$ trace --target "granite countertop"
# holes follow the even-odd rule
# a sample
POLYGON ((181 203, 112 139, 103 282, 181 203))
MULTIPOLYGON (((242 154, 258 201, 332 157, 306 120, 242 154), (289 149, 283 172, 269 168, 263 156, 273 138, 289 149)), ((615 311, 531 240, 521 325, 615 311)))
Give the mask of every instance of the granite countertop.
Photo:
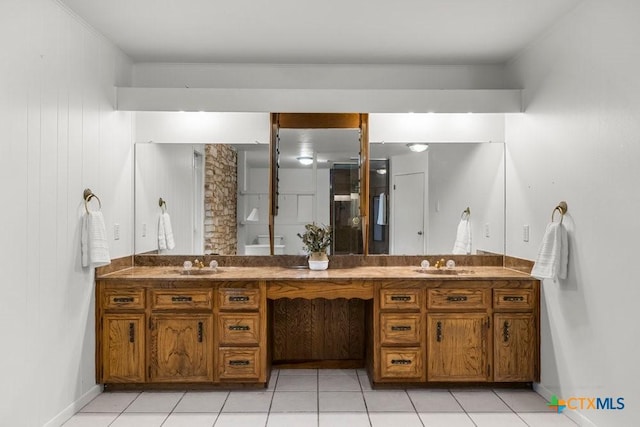
POLYGON ((431 270, 425 273, 417 266, 372 266, 348 268, 332 268, 322 271, 315 271, 284 267, 234 267, 226 266, 220 267, 215 271, 205 268, 200 271, 193 269, 191 274, 182 274, 182 267, 176 266, 148 267, 133 267, 98 276, 102 280, 161 280, 212 281, 265 280, 269 281, 280 280, 337 280, 398 279, 459 280, 487 280, 534 279, 528 274, 507 268, 478 266, 453 268, 459 274, 448 274, 431 270))

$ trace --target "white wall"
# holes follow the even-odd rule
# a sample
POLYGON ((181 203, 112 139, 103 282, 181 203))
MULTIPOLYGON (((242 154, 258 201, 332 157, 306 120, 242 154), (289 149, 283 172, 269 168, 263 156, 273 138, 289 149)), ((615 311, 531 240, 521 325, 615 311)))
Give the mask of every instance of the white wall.
POLYGON ((121 257, 132 253, 132 130, 132 114, 114 111, 115 85, 129 84, 130 64, 125 56, 51 0, 3 0, 0 4, 0 155, 0 222, 3 228, 0 249, 1 279, 0 320, 2 383, 0 390, 0 426, 26 426, 59 425, 100 389, 95 385, 94 362, 94 272, 80 267, 80 220, 83 210, 82 191, 89 186, 100 198, 108 232, 111 258, 121 257), (114 242, 112 232, 114 223, 120 224, 120 240, 114 242))
POLYGON ((545 226, 558 202, 566 199, 569 211, 564 221, 570 233, 569 278, 558 283, 547 280, 542 285, 542 391, 563 398, 574 396, 624 397, 627 406, 621 411, 583 410, 581 422, 587 424, 587 419, 599 426, 631 426, 640 423, 640 365, 638 361, 640 346, 638 301, 640 297, 637 268, 640 232, 638 187, 640 183, 640 56, 637 49, 640 44, 640 3, 634 0, 587 0, 510 64, 516 84, 524 86, 526 114, 509 116, 506 121, 508 178, 507 193, 508 212, 507 251, 509 255, 535 259, 545 226), (531 225, 531 240, 527 244, 521 239, 523 223, 531 225))

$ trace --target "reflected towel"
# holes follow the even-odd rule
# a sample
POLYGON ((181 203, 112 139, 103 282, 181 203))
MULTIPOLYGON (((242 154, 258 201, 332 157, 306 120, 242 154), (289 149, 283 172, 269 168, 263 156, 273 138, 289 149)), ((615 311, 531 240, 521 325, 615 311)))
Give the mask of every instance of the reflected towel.
POLYGON ((469 219, 470 218, 466 217, 461 219, 459 224, 457 228, 456 238, 452 252, 453 254, 464 255, 471 253, 471 228, 469 219))
POLYGON ((172 229, 169 213, 165 212, 160 215, 158 225, 158 246, 159 250, 170 250, 175 247, 175 243, 173 234, 172 229))
POLYGON ((562 223, 548 223, 538 254, 538 255, 530 275, 540 279, 566 279, 568 267, 568 238, 566 229, 562 223))
POLYGON ((98 211, 96 212, 89 212, 84 214, 82 220, 81 244, 82 267, 98 267, 110 264, 111 262, 107 240, 106 229, 102 212, 98 211))
POLYGON ((377 225, 386 225, 386 197, 384 192, 379 195, 378 205, 377 216, 377 222, 376 220, 377 225))

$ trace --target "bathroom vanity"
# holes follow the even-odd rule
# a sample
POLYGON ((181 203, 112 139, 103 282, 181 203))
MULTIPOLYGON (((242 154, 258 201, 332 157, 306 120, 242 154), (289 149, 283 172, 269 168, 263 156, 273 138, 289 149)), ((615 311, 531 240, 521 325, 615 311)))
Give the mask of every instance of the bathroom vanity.
POLYGON ((221 267, 215 272, 202 271, 184 275, 179 267, 162 266, 158 267, 135 267, 101 275, 97 279, 96 380, 108 388, 150 388, 236 386, 266 386, 272 364, 326 367, 366 367, 373 386, 432 385, 448 383, 528 383, 539 380, 539 282, 526 274, 500 267, 477 267, 461 272, 424 273, 418 268, 409 266, 330 269, 325 271, 296 270, 280 267, 221 267), (278 303, 307 303, 311 302, 340 302, 352 319, 328 316, 314 308, 292 320, 278 315, 278 303), (304 331, 306 323, 314 323, 310 330, 329 332, 324 345, 361 346, 360 357, 336 360, 304 331), (276 360, 283 347, 295 348, 311 347, 320 355, 327 354, 328 360, 276 360), (356 326, 350 325, 354 318, 361 319, 356 326))

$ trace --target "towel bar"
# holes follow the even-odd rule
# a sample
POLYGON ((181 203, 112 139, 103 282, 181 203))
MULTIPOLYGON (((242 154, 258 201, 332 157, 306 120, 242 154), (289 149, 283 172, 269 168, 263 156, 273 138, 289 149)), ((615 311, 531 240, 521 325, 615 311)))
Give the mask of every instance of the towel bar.
POLYGON ((99 209, 101 209, 101 202, 98 196, 93 193, 89 188, 86 188, 83 192, 83 196, 85 209, 87 213, 89 213, 88 204, 89 201, 93 198, 94 198, 98 201, 99 205, 99 209))
POLYGON ((561 216, 560 218, 560 222, 562 223, 564 216, 568 210, 568 207, 566 201, 562 201, 553 209, 552 213, 551 222, 555 221, 554 220, 555 212, 559 211, 561 216))

